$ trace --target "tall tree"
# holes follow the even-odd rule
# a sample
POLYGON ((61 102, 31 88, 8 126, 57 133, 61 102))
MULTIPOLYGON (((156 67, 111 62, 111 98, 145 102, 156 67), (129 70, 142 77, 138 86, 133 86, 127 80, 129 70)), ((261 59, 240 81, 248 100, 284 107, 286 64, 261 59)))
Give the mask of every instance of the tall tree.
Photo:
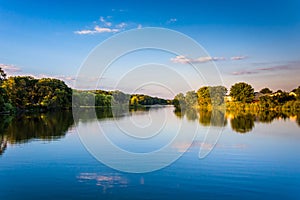
POLYGON ((186 93, 185 100, 186 104, 188 107, 192 107, 196 105, 197 105, 198 101, 198 97, 196 92, 194 91, 189 91, 186 93))
POLYGON ((197 92, 198 97, 198 101, 199 105, 205 106, 209 104, 211 104, 210 94, 210 90, 209 87, 205 86, 203 87, 201 87, 197 92))
POLYGON ((254 90, 252 86, 246 83, 242 82, 241 82, 233 85, 230 90, 230 96, 233 97, 234 100, 237 101, 245 103, 251 103, 253 101, 254 97, 254 90))

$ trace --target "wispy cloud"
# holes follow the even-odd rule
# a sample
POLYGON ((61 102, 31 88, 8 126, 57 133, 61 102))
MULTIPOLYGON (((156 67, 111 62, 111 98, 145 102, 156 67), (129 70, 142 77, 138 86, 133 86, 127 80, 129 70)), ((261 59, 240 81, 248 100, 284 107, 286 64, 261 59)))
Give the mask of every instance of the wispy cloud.
POLYGON ((178 21, 176 18, 171 18, 165 23, 169 24, 174 23, 178 21))
POLYGON ((0 64, 0 68, 1 68, 7 73, 11 73, 20 72, 22 71, 21 68, 18 67, 14 65, 10 64, 0 64))
POLYGON ((111 27, 112 25, 112 23, 107 21, 104 17, 101 16, 99 19, 101 23, 102 22, 105 26, 111 27))
POLYGON ((89 29, 77 31, 73 32, 76 34, 83 35, 91 34, 106 33, 115 33, 120 31, 120 29, 115 28, 101 27, 97 25, 93 28, 95 29, 89 29))
POLYGON ((234 56, 229 59, 233 60, 243 60, 247 58, 247 56, 234 56))
POLYGON ((256 74, 259 72, 255 71, 251 71, 241 70, 243 71, 238 71, 232 72, 232 75, 245 75, 256 74))
POLYGON ((97 24, 91 29, 86 29, 74 31, 75 34, 82 35, 90 35, 102 33, 115 33, 120 31, 126 27, 128 25, 124 22, 122 22, 116 25, 112 25, 114 24, 110 21, 107 20, 113 18, 110 16, 105 17, 101 16, 100 15, 99 21, 93 22, 97 24))
POLYGON ((124 22, 120 23, 115 26, 120 29, 122 29, 126 27, 128 25, 124 22))
POLYGON ((208 56, 204 57, 200 57, 193 59, 194 58, 189 58, 183 55, 179 55, 174 58, 171 58, 171 61, 174 63, 179 63, 183 64, 192 63, 203 63, 211 61, 219 61, 226 60, 226 58, 222 57, 212 57, 208 56))
POLYGON ((256 70, 265 71, 272 71, 283 70, 290 69, 292 66, 288 64, 284 65, 282 65, 267 67, 259 68, 256 70))
POLYGON ((266 72, 282 71, 285 70, 292 70, 299 69, 300 63, 300 62, 295 61, 293 62, 289 62, 285 64, 283 64, 271 66, 256 68, 249 70, 245 70, 237 71, 230 73, 233 75, 248 75, 261 73, 266 72))
POLYGON ((93 28, 91 28, 80 30, 74 31, 75 34, 82 35, 91 35, 103 33, 116 33, 124 30, 128 28, 133 28, 137 27, 138 29, 142 27, 142 25, 135 23, 130 22, 132 23, 119 22, 115 24, 112 21, 113 16, 107 16, 105 17, 101 16, 100 15, 99 20, 92 22, 94 23, 93 28))
POLYGON ((124 9, 113 9, 110 11, 115 12, 128 12, 128 10, 124 9))

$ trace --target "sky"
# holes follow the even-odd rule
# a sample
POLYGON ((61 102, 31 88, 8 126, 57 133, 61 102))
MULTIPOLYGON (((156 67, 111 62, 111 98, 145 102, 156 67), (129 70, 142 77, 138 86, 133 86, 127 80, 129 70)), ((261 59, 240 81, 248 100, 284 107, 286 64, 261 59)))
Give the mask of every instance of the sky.
MULTIPOLYGON (((78 71, 93 49, 106 40, 128 30, 150 27, 157 27, 171 29, 186 35, 200 44, 208 54, 207 56, 188 57, 188 55, 175 55, 158 51, 147 51, 133 53, 113 64, 107 73, 103 82, 99 85, 100 89, 115 89, 114 84, 129 70, 138 65, 151 62, 171 66, 192 83, 190 87, 196 90, 205 84, 201 81, 185 66, 189 63, 206 64, 214 62, 220 72, 224 84, 228 89, 234 83, 242 81, 249 83, 258 91, 264 87, 268 87, 273 90, 282 89, 288 91, 299 86, 300 64, 300 1, 294 0, 278 0, 270 1, 246 0, 242 1, 236 0, 223 1, 219 0, 204 1, 200 0, 181 1, 177 0, 151 1, 116 0, 108 1, 59 1, 55 0, 47 1, 38 1, 0 0, 0 67, 4 69, 8 75, 30 75, 38 78, 47 77, 60 78, 73 87, 78 71)), ((145 88, 144 93, 161 96, 171 96, 162 90, 145 88)), ((180 88, 176 92, 187 92, 181 86, 182 82, 170 79, 173 88, 180 88)), ((134 90, 132 84, 123 84, 119 89, 129 92, 134 90)), ((137 76, 147 78, 147 74, 140 72, 137 76)))

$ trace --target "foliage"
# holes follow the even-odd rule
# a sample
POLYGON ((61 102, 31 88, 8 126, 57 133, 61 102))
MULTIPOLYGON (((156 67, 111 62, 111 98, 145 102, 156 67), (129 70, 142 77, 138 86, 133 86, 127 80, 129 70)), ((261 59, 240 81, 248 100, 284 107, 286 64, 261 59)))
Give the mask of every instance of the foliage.
POLYGON ((241 82, 233 85, 230 90, 230 96, 234 98, 235 101, 238 101, 244 103, 251 103, 253 101, 254 97, 254 90, 252 86, 246 83, 242 82, 241 82))
POLYGON ((291 91, 294 92, 296 95, 296 99, 299 100, 300 100, 300 86, 297 86, 299 87, 291 91))
POLYGON ((185 102, 188 107, 192 107, 196 105, 197 105, 198 101, 198 97, 196 92, 195 94, 195 91, 188 91, 185 96, 185 102))
POLYGON ((45 78, 41 79, 34 79, 33 77, 25 76, 18 76, 14 77, 10 77, 2 82, 1 88, 3 88, 2 97, 5 93, 7 102, 6 107, 12 106, 18 110, 36 109, 36 108, 45 110, 56 109, 67 108, 71 106, 72 95, 72 91, 63 81, 56 79, 45 78))
POLYGON ((205 87, 200 87, 202 88, 198 89, 197 93, 198 97, 198 102, 200 106, 206 106, 210 104, 211 104, 210 95, 210 91, 208 86, 203 86, 205 87))
POLYGON ((265 94, 271 94, 272 92, 273 91, 268 88, 264 88, 260 90, 260 93, 265 94))
POLYGON ((183 93, 180 93, 178 94, 174 97, 173 104, 175 107, 181 110, 182 108, 182 110, 185 109, 186 106, 185 97, 183 93))
POLYGON ((151 105, 167 105, 168 103, 168 101, 164 99, 156 97, 152 97, 147 95, 139 94, 134 94, 130 96, 130 105, 132 106, 136 106, 140 105, 144 106, 151 105))

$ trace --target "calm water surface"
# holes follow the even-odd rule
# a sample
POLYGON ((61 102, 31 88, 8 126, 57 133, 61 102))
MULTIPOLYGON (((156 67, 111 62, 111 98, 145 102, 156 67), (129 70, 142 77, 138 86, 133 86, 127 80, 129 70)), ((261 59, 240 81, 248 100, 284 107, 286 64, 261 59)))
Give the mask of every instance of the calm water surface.
MULTIPOLYGON (((168 119, 165 127, 166 137, 153 136, 155 143, 144 143, 134 144, 129 138, 118 137, 115 129, 109 129, 114 122, 110 111, 97 110, 97 118, 90 117, 89 112, 83 113, 80 121, 74 122, 71 112, 65 112, 20 116, 15 118, 4 116, 0 117, 0 199, 132 199, 255 199, 300 199, 300 117, 294 114, 281 114, 269 112, 252 114, 248 113, 230 114, 217 113, 192 111, 182 112, 174 112, 174 107, 166 107, 132 112, 128 115, 121 115, 116 120, 125 124, 131 120, 146 125, 149 121, 149 113, 158 118, 164 116, 168 119), (196 139, 186 153, 170 166, 154 172, 139 174, 123 173, 112 169, 99 162, 85 149, 76 131, 76 126, 87 127, 92 127, 99 124, 111 132, 111 139, 121 147, 133 152, 146 152, 161 148, 174 135, 174 128, 176 124, 184 123, 188 126, 199 125, 196 139), (203 159, 198 159, 199 150, 207 130, 216 127, 224 127, 223 131, 216 146, 210 154, 203 159), (213 121, 209 120, 213 114, 215 116, 213 121)), ((178 144, 178 152, 183 146, 187 144, 178 144)))

